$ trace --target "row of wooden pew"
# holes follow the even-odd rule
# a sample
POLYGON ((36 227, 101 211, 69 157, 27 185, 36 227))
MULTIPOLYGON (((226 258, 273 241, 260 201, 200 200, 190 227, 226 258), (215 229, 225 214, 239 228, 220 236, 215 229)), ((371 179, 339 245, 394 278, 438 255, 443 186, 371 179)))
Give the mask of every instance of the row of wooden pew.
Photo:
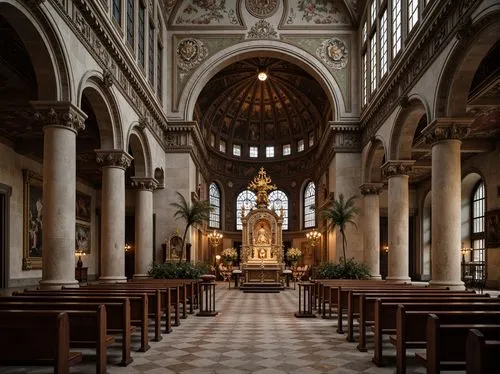
POLYGON ((442 370, 466 370, 469 374, 496 373, 500 372, 500 298, 477 294, 472 291, 451 291, 447 289, 431 288, 406 284, 395 284, 380 280, 316 280, 313 293, 313 308, 324 318, 337 317, 337 333, 346 333, 347 341, 358 341, 357 349, 361 351, 367 351, 368 330, 373 331, 374 356, 372 360, 378 367, 387 364, 387 358, 384 352, 384 336, 389 337, 389 342, 396 347, 396 365, 397 373, 407 373, 407 349, 421 349, 415 353, 416 360, 426 366, 428 374, 438 373, 442 370))
POLYGON ((82 361, 82 352, 72 352, 72 348, 96 348, 96 373, 106 373, 107 359, 107 347, 116 342, 121 343, 121 366, 128 366, 133 360, 131 355, 132 335, 138 329, 140 334, 140 346, 138 351, 145 352, 150 348, 148 340, 161 341, 162 333, 170 333, 173 326, 180 326, 180 320, 197 309, 200 297, 200 282, 196 280, 171 280, 138 279, 125 283, 104 283, 90 284, 84 287, 58 290, 26 290, 22 292, 14 292, 12 296, 0 297, 0 365, 18 365, 45 364, 54 365, 55 373, 68 373, 70 366, 82 361), (149 328, 150 320, 154 326, 154 332, 150 335, 149 328))

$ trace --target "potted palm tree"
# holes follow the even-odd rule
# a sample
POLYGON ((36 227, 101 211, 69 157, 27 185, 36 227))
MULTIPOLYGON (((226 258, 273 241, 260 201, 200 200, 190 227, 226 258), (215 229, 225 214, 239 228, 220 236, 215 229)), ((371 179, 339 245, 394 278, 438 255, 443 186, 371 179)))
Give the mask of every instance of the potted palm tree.
POLYGON ((353 196, 345 200, 344 195, 340 193, 338 200, 334 199, 329 202, 321 211, 321 215, 327 220, 327 229, 333 231, 338 226, 342 238, 343 250, 343 258, 344 266, 347 265, 346 253, 347 241, 345 231, 348 224, 351 224, 357 228, 357 226, 354 220, 359 211, 358 207, 355 206, 355 201, 358 196, 353 196))
POLYGON ((209 215, 213 208, 213 207, 208 200, 194 200, 191 205, 181 193, 177 191, 178 201, 170 204, 173 207, 177 209, 174 213, 174 218, 184 220, 186 224, 181 244, 182 248, 182 255, 179 260, 181 263, 182 258, 186 258, 185 247, 185 240, 190 227, 197 224, 201 224, 209 219, 209 215))

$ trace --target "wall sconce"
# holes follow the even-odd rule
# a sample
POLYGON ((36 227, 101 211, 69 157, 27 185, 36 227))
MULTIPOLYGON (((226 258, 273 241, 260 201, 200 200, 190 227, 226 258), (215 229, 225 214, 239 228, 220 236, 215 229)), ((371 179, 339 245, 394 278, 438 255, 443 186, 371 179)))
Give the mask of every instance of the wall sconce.
POLYGON ((471 248, 464 247, 463 243, 462 242, 462 246, 460 250, 460 251, 462 255, 462 263, 463 263, 467 262, 465 261, 465 257, 467 254, 471 249, 471 248))
POLYGON ((132 248, 130 244, 125 244, 124 250, 125 252, 129 252, 131 249, 132 248))
POLYGON ((82 256, 85 256, 86 254, 86 253, 79 249, 75 252, 75 256, 78 256, 77 267, 80 268, 83 266, 82 256))
POLYGON ((389 251, 389 246, 386 244, 382 246, 382 251, 386 253, 390 252, 389 251))
POLYGON ((306 232, 306 237, 312 247, 314 247, 317 243, 319 240, 322 234, 315 229, 313 229, 313 230, 307 233, 306 232))

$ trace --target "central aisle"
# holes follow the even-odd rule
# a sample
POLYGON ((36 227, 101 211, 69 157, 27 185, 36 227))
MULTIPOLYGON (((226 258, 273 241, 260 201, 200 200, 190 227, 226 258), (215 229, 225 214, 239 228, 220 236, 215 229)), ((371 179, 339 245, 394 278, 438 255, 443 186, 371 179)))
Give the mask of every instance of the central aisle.
POLYGON ((128 368, 120 368, 113 365, 107 366, 110 373, 141 373, 156 374, 175 373, 202 374, 217 373, 232 374, 249 373, 272 374, 295 373, 299 374, 318 373, 393 373, 395 368, 378 368, 370 362, 373 352, 363 353, 357 351, 354 343, 347 343, 344 336, 335 333, 335 320, 311 319, 296 319, 293 314, 298 309, 298 292, 293 290, 286 290, 276 294, 246 294, 234 289, 228 290, 227 284, 219 283, 216 288, 216 305, 219 315, 215 317, 197 317, 190 314, 186 320, 181 320, 181 326, 175 327, 171 334, 165 335, 161 342, 151 342, 151 348, 148 352, 133 354, 134 361, 128 368))

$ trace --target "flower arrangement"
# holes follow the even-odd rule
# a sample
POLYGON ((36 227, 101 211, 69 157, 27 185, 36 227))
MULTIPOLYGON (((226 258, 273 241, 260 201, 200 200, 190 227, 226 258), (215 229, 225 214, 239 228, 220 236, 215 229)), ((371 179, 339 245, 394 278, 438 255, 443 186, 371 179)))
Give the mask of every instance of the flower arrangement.
POLYGON ((236 260, 237 258, 237 252, 235 248, 226 248, 222 251, 221 256, 222 260, 226 263, 230 263, 236 260))
POLYGON ((298 262, 302 256, 302 252, 299 248, 295 248, 291 247, 293 248, 289 248, 286 254, 286 257, 289 262, 294 263, 298 262))

